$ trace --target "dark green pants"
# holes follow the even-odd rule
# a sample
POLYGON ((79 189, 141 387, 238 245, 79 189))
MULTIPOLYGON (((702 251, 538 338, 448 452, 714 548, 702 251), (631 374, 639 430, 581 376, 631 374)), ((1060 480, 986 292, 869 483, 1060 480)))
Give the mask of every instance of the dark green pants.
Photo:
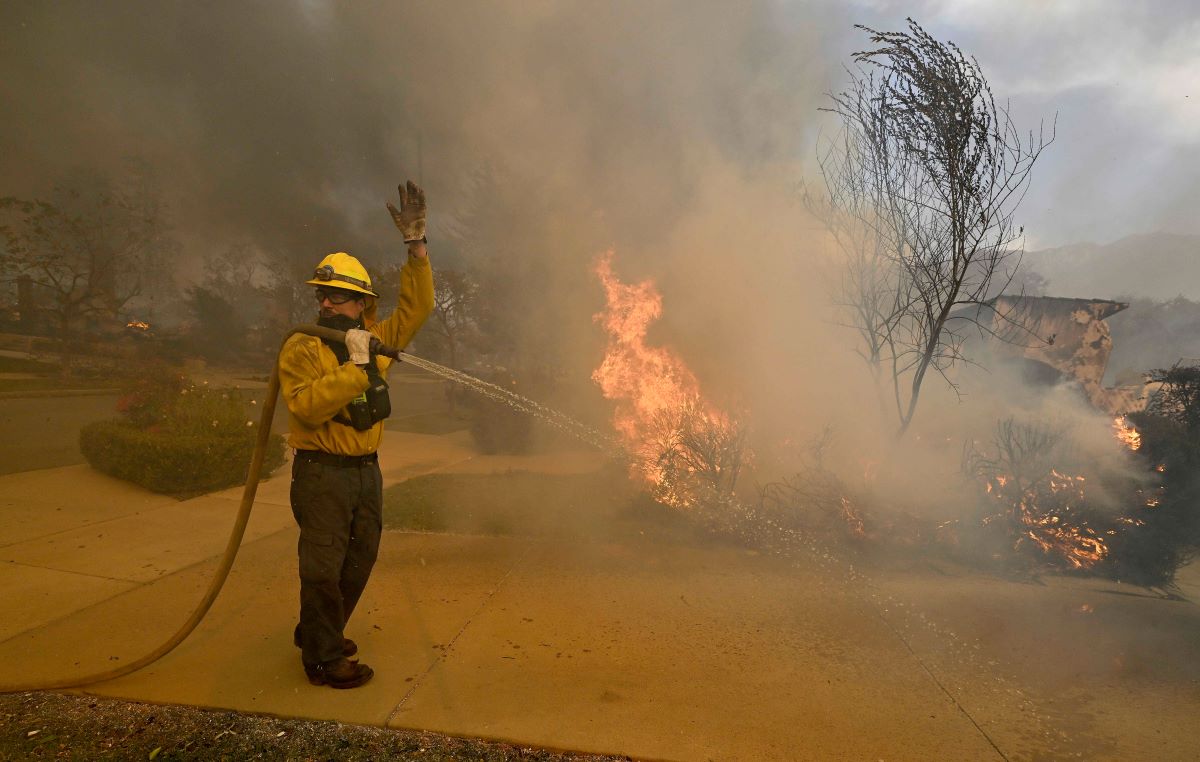
POLYGON ((293 465, 290 497, 294 516, 300 528, 298 548, 300 585, 300 620, 298 629, 303 661, 312 664, 334 660, 342 655, 343 631, 366 585, 377 556, 382 525, 382 482, 377 461, 340 463, 317 460, 298 453, 293 465))

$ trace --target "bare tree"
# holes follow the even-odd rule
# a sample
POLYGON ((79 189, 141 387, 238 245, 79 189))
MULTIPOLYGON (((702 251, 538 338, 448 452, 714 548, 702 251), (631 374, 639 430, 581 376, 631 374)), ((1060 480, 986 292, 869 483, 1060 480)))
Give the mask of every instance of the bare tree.
POLYGON ((444 342, 449 366, 459 368, 460 353, 465 343, 469 342, 477 327, 476 316, 478 285, 465 271, 451 269, 440 269, 435 272, 435 302, 430 325, 444 342))
POLYGON ((996 314, 989 300, 1009 284, 1021 260, 1023 230, 1014 223, 1014 213, 1027 189, 1033 164, 1054 138, 1042 130, 1022 136, 1011 120, 1007 107, 998 105, 978 63, 951 43, 940 43, 909 18, 909 32, 881 32, 859 25, 879 47, 853 55, 859 66, 845 92, 832 96, 830 110, 842 119, 842 137, 820 156, 820 168, 829 195, 819 210, 849 257, 841 296, 863 341, 862 354, 878 378, 889 378, 900 436, 908 429, 917 408, 924 381, 932 370, 958 390, 948 371, 965 358, 962 347, 970 329, 993 336, 996 323, 1011 327, 1017 316, 996 314))
MULTIPOLYGON (((207 357, 228 359, 248 350, 276 349, 285 329, 279 305, 270 300, 279 291, 279 279, 263 255, 247 242, 241 241, 205 256, 203 280, 186 290, 184 301, 194 320, 189 333, 194 347, 207 357)), ((311 312, 313 303, 309 297, 304 305, 311 312)))
POLYGON ((168 266, 179 246, 171 235, 166 211, 146 168, 134 165, 131 172, 116 183, 101 177, 83 177, 56 187, 48 200, 0 197, 0 212, 4 213, 0 233, 6 245, 3 277, 14 280, 24 277, 50 299, 47 311, 53 316, 59 334, 65 338, 85 320, 116 319, 127 303, 150 285, 167 278, 168 266))

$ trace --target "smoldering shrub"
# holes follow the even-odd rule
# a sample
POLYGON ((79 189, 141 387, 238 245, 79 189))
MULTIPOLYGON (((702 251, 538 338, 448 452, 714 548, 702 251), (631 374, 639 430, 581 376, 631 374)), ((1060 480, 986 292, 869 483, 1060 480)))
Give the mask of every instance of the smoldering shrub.
POLYGON ((1025 422, 1009 417, 997 421, 991 441, 985 446, 970 442, 964 449, 962 471, 978 485, 979 499, 973 512, 956 528, 960 540, 957 549, 963 558, 977 564, 996 565, 1009 571, 1033 572, 1040 568, 1090 569, 1105 559, 1108 553, 1104 538, 1108 523, 1089 508, 1085 491, 1088 480, 1062 426, 1040 422, 1025 422))
POLYGON ((809 442, 786 476, 757 485, 753 510, 747 509, 756 519, 755 542, 769 548, 782 538, 786 541, 802 540, 807 547, 829 550, 836 546, 858 553, 867 552, 874 555, 933 551, 941 531, 937 521, 921 516, 902 494, 881 492, 871 468, 854 474, 832 461, 835 437, 832 427, 828 426, 809 442))
POLYGON ((761 512, 781 524, 793 525, 802 530, 828 532, 841 526, 835 519, 847 489, 842 479, 827 466, 825 460, 833 439, 832 428, 826 427, 805 452, 795 472, 778 480, 765 483, 758 488, 758 503, 761 512))
POLYGON ((958 554, 967 561, 1016 573, 1035 574, 1044 570, 1101 576, 1142 585, 1165 585, 1196 548, 1195 489, 1190 483, 1200 449, 1189 443, 1186 425, 1156 413, 1149 412, 1116 419, 1112 447, 1124 449, 1122 460, 1101 464, 1073 447, 1069 431, 1044 422, 1022 422, 1011 418, 998 420, 992 442, 985 447, 970 446, 964 451, 963 470, 978 486, 977 514, 960 524, 958 554))
POLYGON ((1113 542, 1113 573, 1120 578, 1140 584, 1163 585, 1172 582, 1177 569, 1200 553, 1200 365, 1151 370, 1147 380, 1161 385, 1144 411, 1126 416, 1141 436, 1137 454, 1145 467, 1161 475, 1161 488, 1137 496, 1143 508, 1139 513, 1143 521, 1135 530, 1120 534, 1113 542))

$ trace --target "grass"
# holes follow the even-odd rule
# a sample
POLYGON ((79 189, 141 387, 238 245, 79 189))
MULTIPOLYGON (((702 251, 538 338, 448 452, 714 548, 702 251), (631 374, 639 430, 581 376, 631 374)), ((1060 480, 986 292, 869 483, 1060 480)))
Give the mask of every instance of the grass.
POLYGON ((27 374, 38 374, 33 378, 0 378, 0 392, 21 392, 72 389, 105 389, 117 387, 118 382, 110 377, 99 376, 93 373, 76 372, 71 377, 62 377, 60 365, 32 359, 12 357, 0 355, 0 373, 27 374))
POLYGON ((585 536, 603 539, 651 533, 689 534, 694 531, 684 515, 659 505, 637 490, 621 471, 607 470, 586 474, 554 475, 526 472, 487 474, 431 474, 410 479, 384 490, 384 528, 416 531, 529 536, 585 536))

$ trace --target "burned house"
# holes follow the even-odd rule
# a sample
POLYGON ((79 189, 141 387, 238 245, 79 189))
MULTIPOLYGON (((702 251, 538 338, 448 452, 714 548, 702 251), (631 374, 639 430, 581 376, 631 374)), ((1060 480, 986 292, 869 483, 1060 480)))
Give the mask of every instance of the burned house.
POLYGON ((1105 387, 1103 381, 1112 348, 1111 334, 1106 319, 1126 309, 1129 304, 1110 300, 1002 295, 991 300, 979 313, 979 323, 997 340, 992 342, 992 351, 1001 358, 1021 364, 1026 377, 1031 383, 1054 384, 1067 380, 1075 382, 1092 405, 1112 415, 1119 415, 1144 409, 1152 389, 1145 385, 1105 387))

